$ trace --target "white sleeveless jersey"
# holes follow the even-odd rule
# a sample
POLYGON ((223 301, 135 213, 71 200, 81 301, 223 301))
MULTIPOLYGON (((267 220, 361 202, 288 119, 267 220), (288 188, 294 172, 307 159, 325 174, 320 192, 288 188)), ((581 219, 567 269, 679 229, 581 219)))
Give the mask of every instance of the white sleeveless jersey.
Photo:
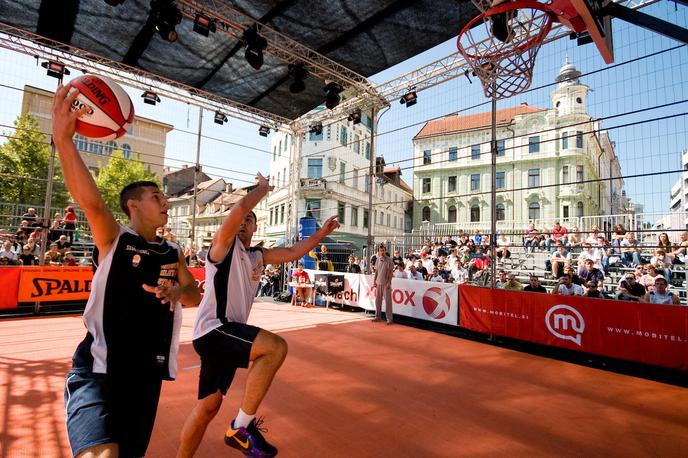
POLYGON ((198 311, 193 331, 193 340, 198 338, 217 328, 226 322, 233 322, 246 323, 257 291, 261 274, 263 270, 263 250, 259 247, 246 248, 237 236, 232 246, 223 260, 217 261, 211 259, 208 254, 206 266, 205 292, 198 311))

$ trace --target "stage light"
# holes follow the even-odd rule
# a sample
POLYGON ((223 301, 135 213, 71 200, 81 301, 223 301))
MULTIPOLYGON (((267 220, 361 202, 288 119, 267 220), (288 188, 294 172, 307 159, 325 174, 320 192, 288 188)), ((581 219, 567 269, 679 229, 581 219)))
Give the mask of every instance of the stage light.
POLYGON ((341 99, 340 93, 342 92, 343 88, 339 84, 335 82, 329 81, 324 88, 324 90, 326 93, 326 99, 325 104, 328 109, 333 109, 340 103, 341 99))
POLYGON ((257 24, 254 25, 246 29, 243 34, 242 41, 246 47, 245 56, 246 61, 255 69, 258 70, 262 67, 264 60, 263 52, 267 47, 267 40, 258 34, 257 28, 257 24))
POLYGON ((267 137, 270 132, 270 127, 263 125, 259 127, 259 135, 265 137, 267 137))
POLYGON ((180 24, 182 19, 182 14, 172 0, 151 0, 151 17, 153 18, 155 25, 155 29, 163 39, 169 42, 175 42, 179 38, 175 29, 176 25, 180 24))
POLYGON ((200 13, 197 13, 194 20, 193 31, 198 33, 208 38, 210 32, 216 32, 216 24, 214 20, 200 13))
POLYGON ((223 113, 219 111, 216 111, 215 114, 214 118, 214 122, 217 124, 222 125, 228 121, 228 120, 227 116, 223 113))
POLYGON ((323 127, 322 123, 318 123, 313 125, 309 127, 309 133, 316 135, 321 135, 323 131, 323 127))
POLYGON ((348 116, 347 120, 355 125, 361 123, 361 110, 356 110, 351 113, 348 116))
POLYGON ((151 91, 147 90, 140 96, 145 100, 143 100, 145 104, 156 105, 156 103, 161 102, 161 100, 157 94, 151 91))
POLYGON ((47 75, 58 79, 62 80, 64 75, 70 75, 70 72, 63 63, 56 61, 49 60, 51 61, 45 61, 40 65, 47 70, 47 75))
POLYGON ((299 93, 305 91, 305 85, 304 81, 308 76, 308 71, 303 68, 303 64, 289 64, 289 71, 293 78, 293 82, 290 84, 289 88, 291 93, 299 93))
POLYGON ((407 108, 416 104, 417 102, 417 95, 415 91, 410 91, 401 97, 400 102, 402 105, 406 105, 407 108))

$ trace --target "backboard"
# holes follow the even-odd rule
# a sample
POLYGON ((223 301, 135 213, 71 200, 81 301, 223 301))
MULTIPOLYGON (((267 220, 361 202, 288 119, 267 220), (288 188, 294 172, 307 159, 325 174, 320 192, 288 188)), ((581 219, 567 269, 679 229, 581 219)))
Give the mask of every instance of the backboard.
POLYGON ((610 14, 603 13, 603 8, 607 0, 570 0, 570 2, 575 9, 585 25, 586 30, 596 45, 602 57, 607 64, 613 63, 614 59, 613 46, 613 34, 610 14))

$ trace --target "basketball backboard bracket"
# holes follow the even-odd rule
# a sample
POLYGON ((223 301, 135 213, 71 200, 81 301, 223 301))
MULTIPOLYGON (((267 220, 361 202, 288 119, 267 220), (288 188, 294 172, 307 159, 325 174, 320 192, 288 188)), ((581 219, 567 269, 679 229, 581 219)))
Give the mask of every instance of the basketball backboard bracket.
POLYGON ((603 8, 603 12, 610 16, 665 36, 681 42, 688 45, 688 29, 681 27, 677 25, 642 12, 614 2, 609 2, 603 8))

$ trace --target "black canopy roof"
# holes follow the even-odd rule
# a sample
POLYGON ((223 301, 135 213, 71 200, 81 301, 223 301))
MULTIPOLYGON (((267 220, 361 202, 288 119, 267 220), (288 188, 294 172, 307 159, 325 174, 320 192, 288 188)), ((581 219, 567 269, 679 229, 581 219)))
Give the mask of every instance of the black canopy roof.
MULTIPOLYGON (((290 119, 296 119, 324 101, 323 80, 312 77, 305 80, 306 90, 298 94, 289 93, 289 67, 282 61, 267 54, 262 68, 256 71, 245 62, 243 49, 237 39, 222 33, 213 33, 207 38, 193 31, 193 21, 185 17, 177 27, 178 41, 170 43, 146 26, 151 8, 151 0, 126 0, 121 5, 111 6, 102 0, 0 0, 0 22, 79 48, 110 60, 125 63, 169 79, 290 119)), ((232 6, 277 31, 365 77, 375 74, 455 36, 468 21, 479 13, 470 0, 273 0, 241 1, 225 0, 224 4, 232 6)), ((216 6, 224 2, 216 0, 197 0, 197 3, 216 6)))

